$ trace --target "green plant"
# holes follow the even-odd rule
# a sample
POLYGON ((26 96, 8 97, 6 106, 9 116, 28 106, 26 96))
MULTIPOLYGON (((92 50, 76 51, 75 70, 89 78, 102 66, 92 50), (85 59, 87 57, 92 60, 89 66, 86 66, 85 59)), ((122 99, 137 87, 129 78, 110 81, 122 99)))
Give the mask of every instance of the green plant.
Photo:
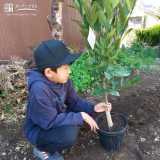
POLYGON ((144 29, 140 29, 136 30, 135 35, 136 33, 136 38, 139 42, 144 43, 148 44, 146 45, 154 46, 158 45, 160 41, 160 25, 159 24, 155 25, 155 26, 144 29))
POLYGON ((81 92, 87 91, 87 89, 89 89, 94 81, 94 79, 91 73, 92 69, 91 65, 90 67, 86 67, 85 62, 89 55, 84 53, 83 53, 80 58, 75 61, 71 66, 71 72, 72 70, 71 76, 70 76, 75 88, 76 92, 80 91, 81 92))
POLYGON ((7 97, 6 96, 6 92, 4 91, 2 91, 1 96, 3 98, 7 97))
POLYGON ((26 47, 28 48, 32 51, 33 51, 34 53, 35 49, 37 43, 35 43, 31 46, 26 47))
POLYGON ((3 111, 6 112, 10 112, 12 108, 11 104, 8 102, 1 102, 2 108, 3 111))
MULTIPOLYGON (((36 48, 37 43, 34 43, 33 45, 26 47, 30 49, 30 51, 34 52, 35 50, 35 46, 36 48)), ((33 56, 32 53, 31 56, 33 56)))
POLYGON ((156 60, 158 49, 157 47, 152 47, 143 45, 140 43, 136 41, 131 45, 131 46, 126 48, 122 48, 119 54, 116 59, 116 63, 117 62, 122 65, 127 66, 130 68, 134 69, 147 70, 150 68, 148 67, 143 67, 146 66, 155 65, 156 63, 155 58, 156 60))
MULTIPOLYGON (((122 87, 125 83, 124 77, 130 75, 131 71, 130 69, 122 66, 116 65, 114 63, 120 51, 120 45, 122 40, 132 29, 126 30, 128 23, 128 21, 136 1, 137 0, 118 0, 114 1, 110 0, 96 0, 92 1, 80 0, 73 0, 76 7, 72 6, 72 7, 77 9, 81 15, 83 22, 73 20, 80 26, 81 30, 80 31, 86 39, 86 45, 88 49, 89 56, 87 60, 88 67, 94 65, 93 70, 93 75, 95 79, 99 78, 98 79, 95 84, 93 93, 96 95, 105 95, 106 103, 108 103, 108 97, 107 99, 108 94, 119 95, 117 87, 119 83, 122 87), (96 38, 93 38, 95 34, 96 38), (98 81, 100 79, 103 81, 98 81)), ((113 124, 111 120, 110 115, 108 111, 106 111, 109 129, 113 124)))

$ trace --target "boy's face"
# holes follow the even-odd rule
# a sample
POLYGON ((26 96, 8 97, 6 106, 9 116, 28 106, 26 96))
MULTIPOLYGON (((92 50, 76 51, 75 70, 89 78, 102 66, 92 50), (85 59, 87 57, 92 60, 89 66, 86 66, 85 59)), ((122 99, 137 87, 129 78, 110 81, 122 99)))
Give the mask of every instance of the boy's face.
POLYGON ((49 68, 46 69, 45 72, 46 77, 51 81, 55 83, 66 83, 68 79, 71 72, 69 64, 64 64, 66 65, 63 65, 57 68, 57 73, 53 71, 49 68))

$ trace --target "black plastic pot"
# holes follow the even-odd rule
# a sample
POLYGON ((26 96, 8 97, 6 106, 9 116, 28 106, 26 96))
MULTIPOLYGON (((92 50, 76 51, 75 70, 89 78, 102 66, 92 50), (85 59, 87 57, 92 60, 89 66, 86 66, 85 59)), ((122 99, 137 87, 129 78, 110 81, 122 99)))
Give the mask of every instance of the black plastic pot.
MULTIPOLYGON (((125 131, 128 125, 128 122, 126 118, 121 114, 113 112, 111 112, 111 116, 113 114, 117 114, 122 117, 122 118, 124 121, 125 125, 123 129, 117 132, 109 132, 99 129, 97 131, 99 135, 100 143, 105 150, 110 151, 116 151, 120 150, 123 146, 124 145, 124 141, 125 131)), ((96 119, 97 124, 103 116, 107 116, 105 115, 107 114, 104 113, 100 114, 96 119)))

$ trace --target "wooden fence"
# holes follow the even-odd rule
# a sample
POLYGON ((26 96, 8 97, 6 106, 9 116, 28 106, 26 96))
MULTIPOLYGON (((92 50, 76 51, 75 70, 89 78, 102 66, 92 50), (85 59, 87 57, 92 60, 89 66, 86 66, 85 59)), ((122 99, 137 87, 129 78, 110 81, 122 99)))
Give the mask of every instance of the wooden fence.
MULTIPOLYGON (((52 0, 46 0, 48 1, 40 0, 12 0, 6 1, 8 0, 1 0, 0 3, 0 12, 1 10, 0 19, 0 58, 1 62, 10 59, 11 56, 15 55, 19 56, 24 59, 30 59, 31 55, 34 53, 27 48, 37 42, 37 46, 43 41, 50 39, 52 39, 51 32, 47 22, 46 16, 51 14, 51 8, 52 0)), ((80 46, 84 40, 83 36, 79 32, 79 26, 73 22, 72 23, 72 19, 79 19, 80 21, 80 16, 76 10, 65 5, 68 4, 73 5, 72 0, 65 0, 63 7, 63 16, 62 20, 63 28, 63 38, 65 43, 70 46, 80 46)))

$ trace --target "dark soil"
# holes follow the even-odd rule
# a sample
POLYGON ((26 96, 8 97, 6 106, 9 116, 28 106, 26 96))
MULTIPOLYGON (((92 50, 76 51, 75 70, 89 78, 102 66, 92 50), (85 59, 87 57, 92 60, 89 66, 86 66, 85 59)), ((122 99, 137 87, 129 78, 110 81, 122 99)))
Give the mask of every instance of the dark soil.
MULTIPOLYGON (((89 127, 86 123, 83 127, 78 127, 79 133, 79 139, 75 147, 74 147, 69 150, 62 151, 61 155, 62 154, 65 160, 160 160, 160 73, 156 72, 147 72, 141 71, 139 73, 141 77, 141 83, 124 90, 120 91, 120 97, 109 96, 109 100, 112 104, 112 112, 116 112, 124 115, 128 119, 129 124, 125 133, 125 140, 124 145, 120 151, 114 152, 109 152, 103 149, 99 141, 98 134, 94 132, 91 132, 89 127)), ((23 131, 23 126, 24 120, 20 119, 18 122, 9 124, 1 123, 0 126, 0 160, 38 160, 33 153, 33 146, 27 142, 24 136, 23 131)), ((79 93, 79 96, 95 103, 103 102, 104 100, 98 97, 92 97, 87 93, 79 93)), ((99 114, 93 116, 94 120, 99 114)))
POLYGON ((98 116, 96 119, 97 125, 98 123, 99 130, 101 130, 105 132, 118 132, 122 130, 124 129, 122 128, 125 128, 127 124, 126 123, 125 119, 120 115, 122 114, 111 112, 112 121, 114 125, 110 128, 109 128, 107 124, 108 124, 106 116, 106 114, 104 113, 101 114, 99 118, 98 116))

